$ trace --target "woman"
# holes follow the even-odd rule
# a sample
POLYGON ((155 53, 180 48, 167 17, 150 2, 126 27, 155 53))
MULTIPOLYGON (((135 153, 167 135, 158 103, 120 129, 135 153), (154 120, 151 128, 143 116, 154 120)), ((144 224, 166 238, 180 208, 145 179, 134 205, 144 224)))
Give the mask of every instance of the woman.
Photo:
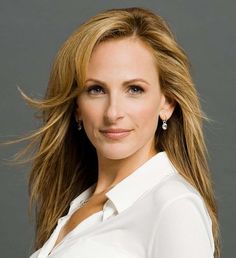
POLYGON ((197 257, 201 258, 220 257, 218 220, 215 199, 206 157, 206 150, 202 130, 202 119, 205 118, 201 110, 197 93, 190 76, 188 60, 184 52, 176 42, 170 30, 162 18, 150 11, 140 8, 111 9, 98 14, 87 21, 68 39, 60 50, 53 66, 45 99, 39 101, 31 99, 22 93, 28 102, 42 111, 43 125, 37 132, 27 138, 32 140, 26 151, 37 145, 37 150, 33 158, 33 165, 29 183, 30 187, 31 203, 36 203, 36 214, 37 222, 35 247, 36 251, 30 258, 57 257, 137 257, 182 258, 197 257))

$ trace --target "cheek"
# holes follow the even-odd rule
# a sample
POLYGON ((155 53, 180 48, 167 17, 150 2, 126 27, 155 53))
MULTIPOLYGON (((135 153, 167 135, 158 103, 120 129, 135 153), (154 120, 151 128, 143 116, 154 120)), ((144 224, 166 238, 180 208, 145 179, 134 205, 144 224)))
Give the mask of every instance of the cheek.
POLYGON ((151 131, 156 130, 157 125, 158 121, 158 116, 156 110, 155 111, 148 109, 145 113, 145 111, 139 113, 139 117, 137 118, 139 123, 139 127, 140 127, 145 131, 151 131))
POLYGON ((77 111, 77 113, 83 121, 84 123, 89 122, 91 122, 90 123, 94 121, 99 117, 100 117, 101 109, 96 107, 98 106, 97 103, 91 102, 88 100, 81 98, 79 107, 77 111))
POLYGON ((96 138, 97 131, 101 126, 101 124, 103 120, 103 113, 102 108, 98 108, 99 105, 94 105, 94 103, 90 103, 88 100, 85 104, 84 102, 85 105, 81 104, 80 115, 81 113, 81 118, 83 122, 83 126, 86 133, 91 142, 94 143, 93 139, 96 138))
POLYGON ((145 124, 149 126, 152 125, 156 126, 157 124, 159 112, 159 101, 157 100, 149 100, 151 101, 146 101, 137 106, 136 106, 135 110, 130 108, 129 110, 133 110, 135 112, 132 112, 138 122, 139 123, 145 126, 145 124))
POLYGON ((99 113, 97 109, 85 109, 87 110, 83 110, 82 115, 83 124, 87 127, 92 127, 96 126, 97 123, 101 120, 101 116, 100 111, 99 113))

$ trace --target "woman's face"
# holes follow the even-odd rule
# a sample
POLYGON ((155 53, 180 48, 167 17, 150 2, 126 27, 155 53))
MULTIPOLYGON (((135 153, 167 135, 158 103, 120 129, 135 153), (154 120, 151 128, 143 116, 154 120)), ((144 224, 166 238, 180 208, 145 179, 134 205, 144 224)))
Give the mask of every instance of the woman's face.
POLYGON ((138 152, 149 152, 154 151, 154 135, 157 127, 159 114, 161 110, 166 108, 167 112, 168 103, 166 103, 165 98, 160 89, 159 78, 152 54, 141 41, 136 39, 126 38, 127 39, 112 40, 100 43, 93 51, 89 64, 87 72, 85 87, 78 97, 77 102, 78 106, 76 115, 78 120, 82 120, 84 129, 89 139, 96 149, 98 156, 110 159, 121 159, 126 158, 138 152))

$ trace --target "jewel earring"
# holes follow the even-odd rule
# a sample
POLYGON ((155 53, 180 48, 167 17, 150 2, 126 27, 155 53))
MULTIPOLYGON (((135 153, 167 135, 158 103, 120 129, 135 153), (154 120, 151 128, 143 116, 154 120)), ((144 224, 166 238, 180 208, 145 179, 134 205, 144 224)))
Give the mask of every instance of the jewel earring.
POLYGON ((79 132, 82 128, 82 120, 78 120, 77 123, 77 128, 79 132))
POLYGON ((79 132, 82 128, 82 120, 78 120, 76 116, 75 115, 75 120, 77 124, 77 128, 79 132))
POLYGON ((167 130, 167 122, 168 121, 164 120, 162 122, 162 128, 163 130, 167 130))
POLYGON ((162 128, 163 130, 167 130, 167 122, 165 114, 165 113, 164 109, 162 112, 164 112, 163 116, 164 118, 162 121, 162 128))

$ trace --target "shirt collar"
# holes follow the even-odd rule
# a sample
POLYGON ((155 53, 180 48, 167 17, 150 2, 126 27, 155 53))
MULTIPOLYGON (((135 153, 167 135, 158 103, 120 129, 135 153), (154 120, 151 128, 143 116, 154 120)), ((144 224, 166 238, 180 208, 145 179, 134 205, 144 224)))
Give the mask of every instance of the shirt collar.
POLYGON ((131 174, 125 178, 116 185, 110 190, 105 194, 112 203, 116 209, 118 213, 122 212, 129 207, 144 194, 153 187, 157 184, 166 176, 177 172, 173 165, 170 161, 165 151, 158 153, 152 157, 148 160, 131 174))
MULTIPOLYGON (((165 151, 162 151, 153 156, 137 169, 117 184, 106 193, 107 198, 109 199, 115 209, 120 213, 129 207, 144 194, 153 187, 157 184, 166 176, 171 174, 176 173, 176 169, 170 161, 165 151)), ((91 196, 96 187, 96 183, 94 183, 70 203, 70 207, 69 212, 70 213, 79 206, 91 196)))
POLYGON ((70 208, 68 214, 69 214, 74 211, 74 209, 78 208, 79 207, 91 196, 95 189, 96 185, 96 183, 95 183, 89 187, 85 190, 70 203, 70 208))

